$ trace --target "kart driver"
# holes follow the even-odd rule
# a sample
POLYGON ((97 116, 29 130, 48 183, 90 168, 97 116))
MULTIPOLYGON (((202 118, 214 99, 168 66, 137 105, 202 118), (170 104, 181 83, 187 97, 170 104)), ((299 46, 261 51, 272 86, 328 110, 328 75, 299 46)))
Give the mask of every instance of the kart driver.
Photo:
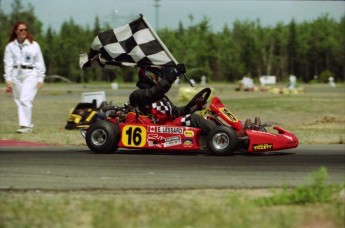
POLYGON ((176 79, 178 75, 186 72, 184 64, 178 64, 176 68, 168 67, 145 67, 139 68, 138 73, 139 80, 136 85, 139 89, 135 90, 130 94, 129 99, 131 105, 138 108, 144 115, 153 115, 157 124, 165 124, 170 122, 173 125, 201 128, 201 136, 207 136, 211 129, 215 127, 214 123, 203 118, 199 115, 191 113, 202 109, 202 105, 196 107, 196 109, 187 107, 187 105, 182 107, 176 107, 165 94, 168 92, 172 84, 176 79))

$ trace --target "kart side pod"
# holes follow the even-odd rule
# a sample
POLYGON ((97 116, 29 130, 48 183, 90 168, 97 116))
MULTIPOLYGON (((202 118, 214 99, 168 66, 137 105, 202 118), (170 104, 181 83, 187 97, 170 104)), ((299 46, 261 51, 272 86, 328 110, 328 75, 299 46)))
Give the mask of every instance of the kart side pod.
POLYGON ((251 129, 246 130, 246 132, 249 138, 249 141, 248 152, 260 152, 280 150, 286 149, 295 148, 298 146, 298 140, 296 136, 292 133, 280 127, 274 125, 273 129, 275 129, 278 133, 274 134, 269 132, 250 130, 251 129))

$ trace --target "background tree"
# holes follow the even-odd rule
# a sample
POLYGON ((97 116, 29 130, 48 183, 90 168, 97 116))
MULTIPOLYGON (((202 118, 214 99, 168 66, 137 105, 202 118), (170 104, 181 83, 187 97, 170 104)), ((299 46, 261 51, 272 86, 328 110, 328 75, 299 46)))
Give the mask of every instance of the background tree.
POLYGON ((293 20, 292 20, 289 25, 289 33, 287 47, 287 71, 292 74, 295 75, 300 75, 297 69, 298 69, 298 58, 297 54, 298 46, 297 34, 295 21, 293 20))
MULTIPOLYGON (((312 21, 297 23, 293 20, 286 24, 280 22, 271 27, 262 27, 259 21, 236 21, 229 27, 225 26, 221 32, 213 32, 208 18, 204 18, 196 24, 193 15, 189 15, 190 21, 189 27, 180 22, 178 29, 170 29, 164 28, 156 31, 177 60, 181 63, 185 63, 187 67, 187 75, 195 80, 200 81, 201 76, 205 75, 209 81, 235 82, 248 73, 256 78, 262 75, 276 75, 279 82, 288 81, 289 74, 295 74, 300 81, 308 82, 313 79, 315 75, 332 75, 336 81, 345 81, 345 14, 339 22, 327 15, 323 15, 312 21)), ((41 46, 47 67, 47 75, 58 74, 76 82, 104 81, 108 82, 117 81, 132 82, 137 80, 137 68, 124 67, 111 70, 93 69, 82 71, 79 67, 79 54, 88 52, 95 36, 102 31, 112 28, 108 23, 102 24, 97 16, 92 28, 79 26, 71 19, 63 22, 58 32, 49 27, 44 33, 42 29, 43 25, 37 18, 32 5, 23 6, 20 0, 14 0, 11 6, 11 12, 4 12, 0 9, 0 50, 2 54, 8 42, 9 34, 14 23, 19 20, 28 22, 30 31, 41 46)), ((3 73, 3 62, 1 58, 0 69, 3 73)), ((4 80, 2 76, 0 81, 4 80)))

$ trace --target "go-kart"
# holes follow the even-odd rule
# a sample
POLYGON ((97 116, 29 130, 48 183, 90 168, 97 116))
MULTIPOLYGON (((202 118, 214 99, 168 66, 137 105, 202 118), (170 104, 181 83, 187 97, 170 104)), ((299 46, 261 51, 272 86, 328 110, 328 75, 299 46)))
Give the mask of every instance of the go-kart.
POLYGON ((238 150, 243 150, 251 153, 256 152, 275 151, 298 147, 298 139, 294 134, 278 126, 273 127, 277 132, 272 134, 265 129, 271 125, 261 123, 260 118, 256 117, 253 124, 249 118, 243 123, 232 114, 222 103, 218 97, 213 97, 208 108, 206 106, 207 100, 211 93, 211 88, 205 88, 196 94, 192 100, 187 105, 193 112, 197 111, 199 107, 203 107, 200 113, 201 116, 215 123, 216 127, 210 131, 206 137, 201 135, 201 129, 192 127, 176 126, 171 123, 167 123, 163 125, 156 124, 153 116, 146 116, 141 114, 139 110, 127 104, 121 107, 111 105, 103 107, 103 111, 106 115, 106 119, 97 121, 93 123, 86 129, 82 129, 81 133, 85 139, 88 147, 95 153, 114 153, 118 148, 141 149, 157 150, 192 151, 206 149, 217 155, 228 155, 238 150))

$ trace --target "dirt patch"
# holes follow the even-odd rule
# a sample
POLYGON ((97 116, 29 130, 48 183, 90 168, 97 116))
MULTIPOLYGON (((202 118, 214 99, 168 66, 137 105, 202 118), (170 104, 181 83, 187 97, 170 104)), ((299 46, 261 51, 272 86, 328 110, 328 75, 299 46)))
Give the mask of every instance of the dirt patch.
POLYGON ((324 116, 319 119, 314 121, 310 123, 306 123, 305 125, 310 126, 324 124, 341 123, 345 123, 345 118, 342 118, 330 115, 326 115, 328 116, 324 116))

